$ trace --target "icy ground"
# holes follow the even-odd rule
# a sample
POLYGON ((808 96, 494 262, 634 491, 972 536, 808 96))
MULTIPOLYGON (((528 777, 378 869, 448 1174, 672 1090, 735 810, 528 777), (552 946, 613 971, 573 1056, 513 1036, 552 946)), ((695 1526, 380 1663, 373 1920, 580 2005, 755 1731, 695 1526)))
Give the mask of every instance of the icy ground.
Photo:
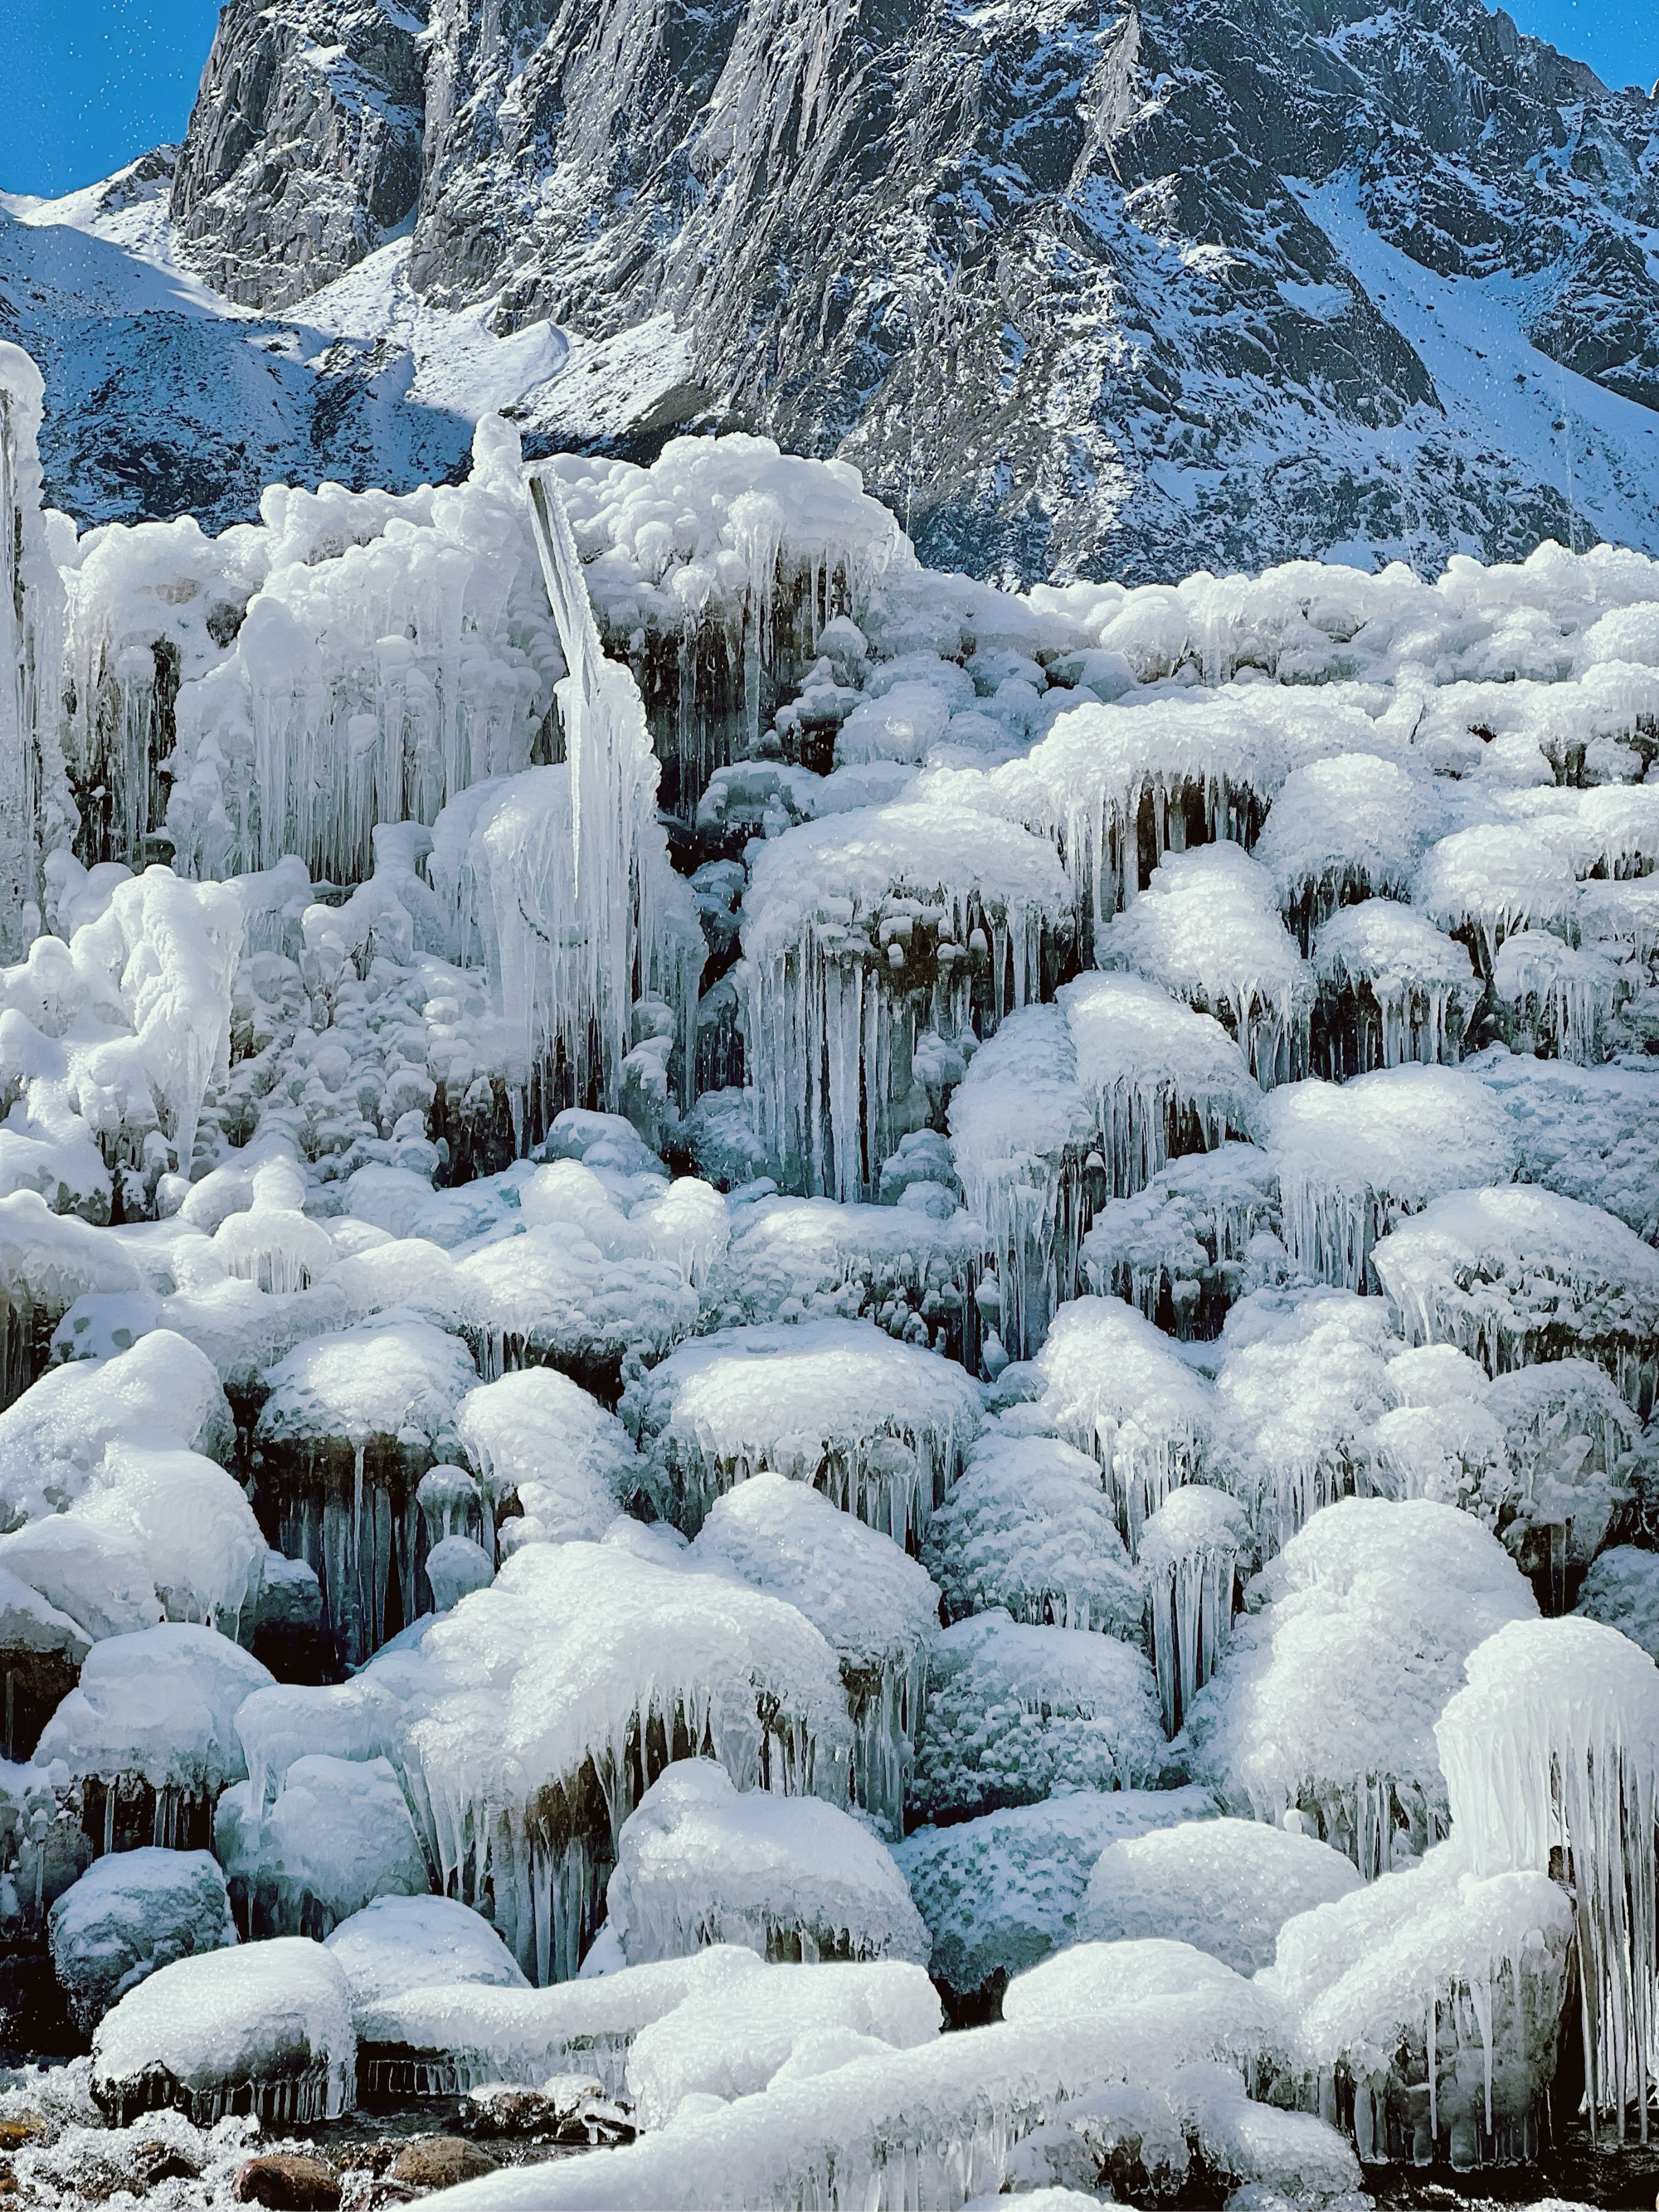
MULTIPOLYGON (((269 487, 256 525, 75 527, 41 505, 39 373, 0 349, 0 1943, 9 2045, 53 2065, 0 2097, 0 2148, 27 2202, 70 2204, 153 2183, 181 2207, 222 2199, 250 2137, 335 2143, 360 2106, 561 2155, 531 2172, 430 2164, 485 2204, 958 2206, 999 2191, 1262 2208, 1626 2188, 1645 2154, 1588 2148, 1645 2135, 1659 2061, 1659 563, 1607 548, 1420 577, 1316 563, 1173 587, 997 590, 927 569, 854 472, 744 438, 674 441, 651 470, 568 455, 526 468, 513 428, 486 413, 465 483, 402 494, 269 487)), ((364 2204, 404 2182, 357 2166, 364 2204)))

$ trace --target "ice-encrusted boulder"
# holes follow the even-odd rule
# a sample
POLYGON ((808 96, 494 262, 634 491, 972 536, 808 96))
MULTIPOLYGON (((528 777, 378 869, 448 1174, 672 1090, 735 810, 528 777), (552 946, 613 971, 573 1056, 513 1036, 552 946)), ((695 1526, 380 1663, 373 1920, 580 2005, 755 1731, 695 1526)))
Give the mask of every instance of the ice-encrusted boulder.
POLYGON ((253 1437, 258 1481, 276 1510, 281 1547, 315 1567, 322 1585, 325 1617, 341 1655, 356 1664, 384 1641, 389 1583, 407 1623, 427 1608, 417 1484, 431 1465, 455 1458, 457 1410, 478 1378, 466 1346, 434 1324, 394 1310, 353 1329, 305 1341, 264 1374, 265 1396, 253 1437))
POLYGON ((1036 1364, 1044 1388, 1040 1411, 1063 1438, 1098 1460, 1118 1527, 1133 1559, 1138 1550, 1142 1528, 1176 1486, 1202 1475, 1215 1423, 1215 1400, 1202 1378, 1182 1360, 1168 1340, 1139 1314, 1115 1298, 1077 1298, 1058 1315, 1036 1364))
POLYGON ((55 1901, 47 1919, 53 1967, 77 2025, 88 2032, 108 2009, 147 1976, 183 1957, 234 1945, 238 1939, 223 1875, 210 1853, 145 1847, 102 1857, 55 1901))
POLYGON ((988 1430, 970 1452, 963 1474, 927 1525, 922 1540, 922 1557, 939 1583, 951 1619, 1000 1607, 1018 1621, 1139 1638, 1146 1607, 1146 1578, 1128 1560, 1096 1460, 1055 1437, 1000 1434, 988 1430))
POLYGON ((199 2125, 234 2112, 251 2112, 265 2122, 294 2124, 337 2118, 353 2102, 356 2057, 349 1984, 343 1972, 319 1944, 300 1938, 283 1938, 180 1960, 160 1969, 106 2012, 94 2035, 91 2094, 115 2126, 155 2107, 177 2106, 199 2125))
POLYGON ((1272 1963, 1279 1928, 1291 1917, 1345 1895, 1361 1882, 1352 1861, 1308 1834, 1259 1822, 1223 1819, 1153 1829, 1142 1837, 1112 1841, 1097 1859, 1077 1920, 1079 1939, 1109 1942, 1157 1937, 1189 1942, 1246 1975, 1272 1963))
POLYGON ((1230 1809, 1278 1822, 1295 1808, 1370 1878, 1444 1834, 1450 1814, 1434 1728, 1472 1650, 1506 1623, 1536 1620, 1534 1595, 1501 1545, 1471 1516, 1443 1504, 1350 1498, 1319 1510, 1250 1585, 1228 1650, 1212 1680, 1194 1699, 1188 1723, 1191 1770, 1230 1809))
POLYGON ((969 1617, 940 1634, 930 1656, 928 1704, 918 1747, 909 1807, 920 1818, 946 1820, 1035 1802, 1062 1788, 1133 1789, 1156 1783, 1164 1771, 1166 1753, 1152 1669, 1140 1652, 1113 1637, 1015 1623, 1000 1609, 969 1617))
POLYGON ((659 1776, 621 1828, 607 1893, 606 1923, 629 1965, 678 1956, 710 1943, 744 1944, 772 1960, 926 1959, 927 1937, 889 1850, 848 1814, 815 1799, 782 1798, 765 1790, 736 1791, 723 1768, 708 1759, 677 1761, 659 1776))
MULTIPOLYGON (((495 1923, 524 1969, 541 1983, 571 1976, 599 1922, 599 1903, 623 1822, 658 1774, 675 1759, 713 1754, 744 1790, 759 1787, 846 1802, 853 1737, 834 1652, 795 1607, 736 1581, 689 1571, 662 1556, 635 1556, 617 1544, 526 1545, 494 1581, 424 1632, 416 1650, 364 1672, 359 1698, 385 1697, 389 1709, 380 1720, 346 1721, 343 1743, 392 1744, 445 1888, 477 1905, 491 1897, 495 1923)), ((306 1708, 295 1706, 294 1727, 303 1737, 306 1708)))
POLYGON ((822 1493, 773 1470, 762 1470, 715 1501, 693 1548, 692 1561, 732 1572, 744 1581, 796 1607, 819 1630, 836 1653, 854 1727, 854 1801, 896 1833, 902 1832, 903 1802, 925 1693, 927 1652, 939 1624, 939 1592, 926 1571, 893 1540, 833 1505, 822 1493))
POLYGON ((44 1726, 64 1698, 74 1688, 93 1640, 84 1629, 9 1569, 0 1566, 0 1668, 3 1668, 6 1721, 3 1754, 8 1762, 30 1757, 44 1726))
POLYGON ((407 1990, 465 1983, 507 1988, 526 1987, 526 1979, 499 1935, 488 1921, 457 1899, 441 1896, 380 1894, 362 1909, 341 1920, 324 1941, 324 1947, 347 1974, 355 2014, 407 1990))
POLYGON ((781 2072, 821 2073, 854 2056, 916 2047, 937 2037, 942 2022, 939 1997, 919 1965, 887 1962, 800 1966, 748 1976, 729 1989, 691 1995, 641 2030, 628 2052, 627 2081, 642 2128, 658 2127, 672 2118, 687 2096, 732 2100, 765 2089, 781 2072))
MULTIPOLYGON (((514 1543, 528 1540, 532 1529, 550 1540, 598 1539, 640 1480, 636 1453, 621 1422, 571 1379, 553 1367, 534 1366, 504 1375, 467 1393, 456 1413, 455 1432, 476 1474, 488 1518, 480 1537, 489 1550, 502 1508, 516 1502, 525 1526, 514 1533, 514 1543)), ((472 1533, 445 1526, 443 1534, 472 1533)))
POLYGON ((250 1782, 237 1783, 220 1797, 215 1816, 214 1848, 251 1935, 325 1936, 380 1896, 425 1894, 431 1887, 427 1861, 396 1774, 385 1758, 357 1761, 313 1753, 289 1766, 273 1806, 256 1802, 250 1782))
POLYGON ((1190 1786, 1171 1790, 1073 1790, 943 1827, 920 1826, 895 1848, 895 1856, 932 1938, 929 1970, 953 2006, 970 2019, 994 2010, 1007 1979, 1073 1941, 1078 1915, 1095 1861, 1109 1844, 1175 1824, 1214 1818, 1215 1807, 1205 1791, 1190 1786))
POLYGON ((1611 1547, 1595 1560, 1585 1579, 1575 1610, 1586 1618, 1620 1631, 1659 1662, 1659 1554, 1627 1545, 1611 1547))
POLYGON ((1586 1358, 1605 1366, 1638 1412, 1646 1416, 1659 1385, 1659 1255, 1620 1221, 1595 1206, 1539 1189, 1518 1186, 1453 1192, 1395 1228, 1376 1249, 1374 1265, 1409 1342, 1452 1342, 1480 1359, 1494 1376, 1513 1367, 1565 1357, 1586 1358))
POLYGON ((37 1764, 64 1760, 78 1791, 87 1832, 105 1853, 125 1841, 191 1847, 208 1843, 213 1804, 226 1784, 245 1778, 246 1769, 235 1715, 246 1697, 272 1683, 269 1671, 250 1654, 211 1629, 184 1624, 166 1624, 132 1634, 107 1638, 88 1654, 78 1686, 60 1705, 36 1747, 37 1764))
POLYGON ((651 1488, 661 1510, 690 1534, 696 1534, 716 1498, 763 1467, 821 1487, 836 1505, 902 1542, 917 1529, 954 1480, 983 1417, 979 1389, 960 1369, 861 1322, 817 1321, 726 1331, 678 1346, 641 1385, 638 1424, 651 1488))
POLYGON ((1257 1979, 1285 2001, 1293 2021, 1292 2051, 1304 2102, 1339 2117, 1366 2165, 1407 2158, 1421 2165, 1444 2155, 1458 2168, 1535 2159, 1547 2124, 1566 1989, 1572 1915, 1568 1894, 1540 1872, 1478 1875, 1455 1834, 1417 1863, 1286 1921, 1279 1930, 1274 1961, 1257 1979))

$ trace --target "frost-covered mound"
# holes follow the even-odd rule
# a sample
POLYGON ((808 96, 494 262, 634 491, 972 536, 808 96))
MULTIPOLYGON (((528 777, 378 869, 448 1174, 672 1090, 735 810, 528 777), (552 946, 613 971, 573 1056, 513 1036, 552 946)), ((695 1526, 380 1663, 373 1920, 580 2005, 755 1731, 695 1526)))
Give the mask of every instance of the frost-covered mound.
POLYGON ((115 2003, 151 1973, 180 1958, 233 1945, 238 1941, 223 1875, 210 1853, 144 1847, 101 1858, 52 1905, 49 1923, 53 1966, 78 2025, 88 2030, 115 2003))
MULTIPOLYGON (((1419 578, 1316 564, 1140 590, 1079 581, 1021 595, 927 570, 849 466, 793 461, 759 438, 673 439, 650 469, 571 454, 524 466, 513 428, 486 416, 465 482, 404 494, 272 487, 254 524, 209 538, 190 520, 85 536, 40 510, 33 372, 0 351, 0 1921, 24 1985, 51 1948, 112 2110, 317 2116, 345 2098, 358 2033, 363 2094, 398 2100, 573 2076, 640 2093, 643 2142, 541 2173, 544 2200, 961 2203, 989 2191, 1323 2205, 1357 2188, 1358 2155, 1468 2163, 1532 2153, 1557 2051, 1586 2048, 1597 2108, 1636 2101, 1659 2069, 1659 1935, 1653 1923, 1655 1393, 1659 1385, 1659 567, 1606 550, 1419 578), (1578 1899, 1571 1954, 1551 1867, 1578 1899), (215 1963, 228 1895, 244 1940, 215 1963)), ((1147 65, 1089 48, 1067 82, 1147 65)))
POLYGON ((737 1791, 725 1769, 710 1760, 679 1760, 659 1775, 622 1827, 617 1844, 617 1864, 606 1890, 606 1926, 630 1965, 678 1956, 709 1943, 744 1944, 769 1959, 925 1959, 928 1945, 915 1909, 885 1847, 848 1814, 814 1798, 785 1798, 767 1790, 737 1791))
POLYGON ((1345 1895, 1360 1883, 1352 1862, 1308 1834, 1255 1821, 1219 1820, 1153 1830, 1143 1837, 1111 1842, 1096 1862, 1079 1917, 1079 1937, 1111 1942, 1147 1937, 1190 1942, 1244 1974, 1272 1963, 1279 1930, 1291 1917, 1345 1895))
POLYGON ((637 1420, 654 1497, 668 1517, 694 1535, 716 1498, 763 1467, 822 1488, 836 1504, 901 1542, 919 1528, 953 1481, 982 1419, 980 1393, 961 1370, 860 1322, 814 1322, 726 1332, 678 1347, 641 1385, 637 1420))
POLYGON ((115 2124, 155 2106, 176 2106, 199 2124, 235 2110, 252 2111, 265 2120, 304 2122, 337 2117, 352 2103, 356 2076, 349 1987, 341 1969, 320 1945, 295 1937, 180 1960, 151 1975, 104 2016, 94 2038, 91 2093, 115 2124))
POLYGON ((1536 1619, 1533 1594, 1501 1546, 1469 1516, 1426 1499, 1401 1503, 1350 1498, 1317 1512, 1254 1582, 1217 1674, 1194 1699, 1188 1727, 1193 1771, 1232 1809, 1281 1823, 1295 1809, 1368 1875, 1423 1850, 1445 1832, 1450 1814, 1434 1726, 1461 1681, 1468 1655, 1506 1623, 1536 1619))

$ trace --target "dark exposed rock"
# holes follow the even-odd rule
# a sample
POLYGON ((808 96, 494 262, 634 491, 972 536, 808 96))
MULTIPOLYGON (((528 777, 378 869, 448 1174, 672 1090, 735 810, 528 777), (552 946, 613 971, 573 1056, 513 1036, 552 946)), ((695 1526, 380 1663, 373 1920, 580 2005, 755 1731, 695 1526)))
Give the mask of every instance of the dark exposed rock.
POLYGON ((341 2196, 339 2179, 333 2168, 320 2159, 292 2153, 268 2153, 248 2158, 237 2171, 234 2193, 238 2203, 262 2204, 270 2212, 335 2212, 341 2196))
POLYGON ((412 210, 420 178, 422 88, 416 44, 426 11, 412 0, 289 0, 273 8, 261 0, 236 0, 222 12, 173 180, 171 211, 187 258, 217 289, 244 305, 278 308, 315 291, 362 258, 412 210))
POLYGON ((459 2136, 434 2136, 416 2140, 401 2150, 392 2162, 387 2178, 392 2181, 416 2190, 438 2190, 451 2187, 495 2171, 498 2162, 478 2146, 459 2136))

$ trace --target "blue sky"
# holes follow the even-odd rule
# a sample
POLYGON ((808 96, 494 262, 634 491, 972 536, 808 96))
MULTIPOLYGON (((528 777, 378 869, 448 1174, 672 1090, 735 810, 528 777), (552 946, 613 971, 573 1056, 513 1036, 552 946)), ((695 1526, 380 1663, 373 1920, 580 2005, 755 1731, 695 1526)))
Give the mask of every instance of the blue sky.
MULTIPOLYGON (((92 182, 155 143, 181 136, 216 21, 216 0, 0 0, 0 79, 7 87, 12 108, 0 141, 0 189, 55 194, 92 182)), ((1659 81, 1659 6, 1655 0, 1515 0, 1510 9, 1520 26, 1589 63, 1612 85, 1659 81)))

